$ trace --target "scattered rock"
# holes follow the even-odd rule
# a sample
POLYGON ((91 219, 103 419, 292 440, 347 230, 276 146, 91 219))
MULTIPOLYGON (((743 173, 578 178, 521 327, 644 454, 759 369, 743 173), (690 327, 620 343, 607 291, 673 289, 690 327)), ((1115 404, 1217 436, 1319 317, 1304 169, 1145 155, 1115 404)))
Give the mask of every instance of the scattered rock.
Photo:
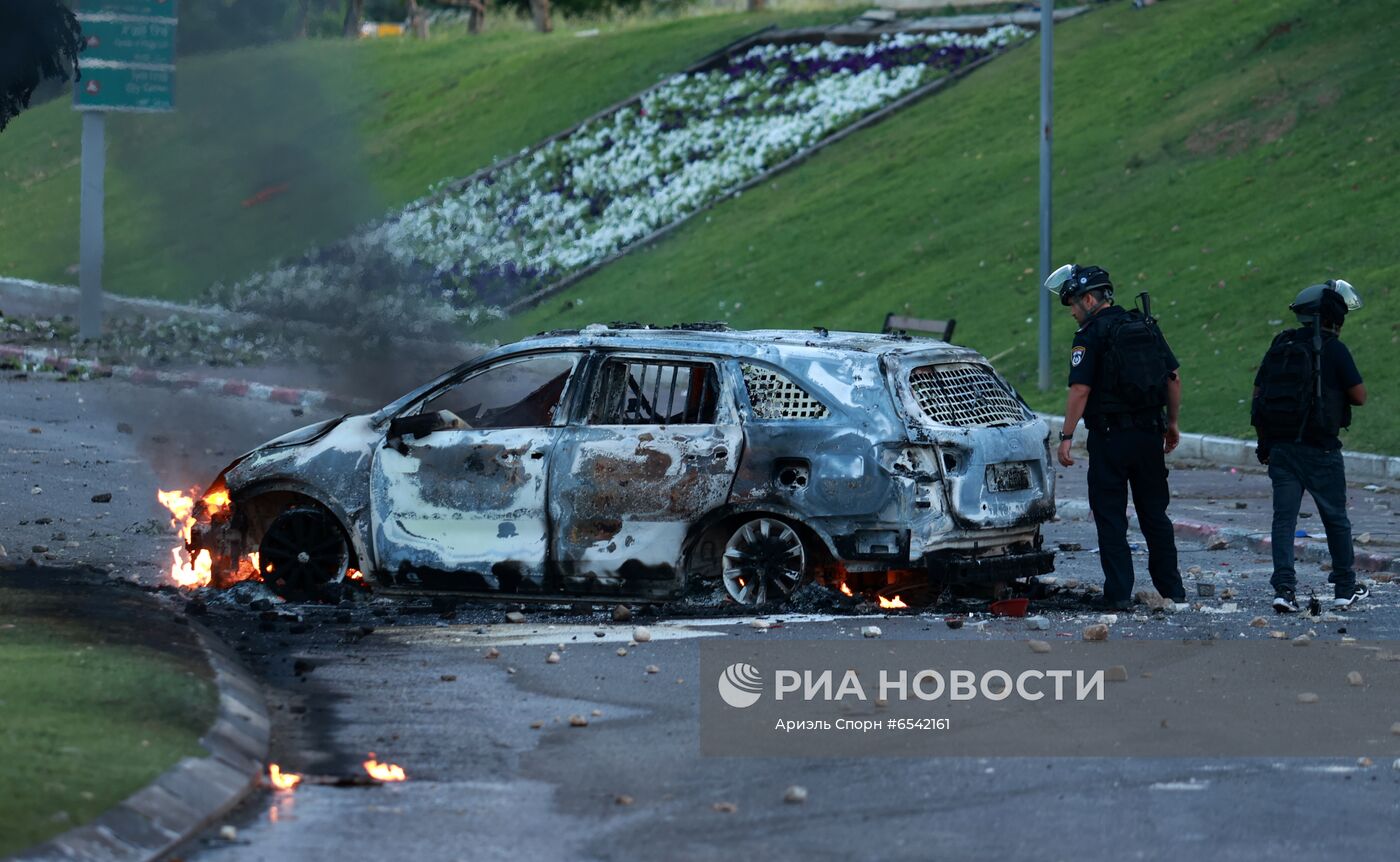
POLYGON ((50 550, 47 546, 40 544, 32 545, 31 550, 34 553, 46 553, 50 550))
POLYGON ((1361 673, 1357 671, 1350 671, 1347 675, 1347 680, 1349 685, 1358 687, 1364 685, 1364 679, 1361 673))
POLYGON ((1082 551, 1082 545, 1079 543, 1070 542, 1066 543, 1058 543, 1058 549, 1062 552, 1075 552, 1082 551))
POLYGON ((1113 625, 1117 623, 1119 619, 1118 615, 1114 614, 1103 614, 1098 617, 1098 622, 1107 625, 1113 625))
POLYGON ((1105 673, 1105 680, 1109 682, 1126 682, 1128 679, 1128 673, 1125 666, 1121 665, 1116 665, 1107 669, 1105 673))
POLYGON ((1049 622, 1048 618, 1041 616, 1033 616, 1026 619, 1026 624, 1028 629, 1041 631, 1049 629, 1049 622))
POLYGON ((1032 652, 1042 654, 1051 652, 1051 646, 1048 642, 1041 640, 1030 640, 1028 644, 1032 652))
POLYGON ((1167 602, 1156 590, 1150 589, 1145 589, 1137 592, 1135 596, 1136 600, 1141 604, 1145 605, 1154 610, 1159 609, 1164 609, 1167 602))
POLYGON ((7 552, 3 544, 0 544, 0 558, 4 558, 7 556, 7 552))
POLYGON ((1320 698, 1316 693, 1308 692, 1297 694, 1297 702, 1304 704, 1314 704, 1319 702, 1320 698))
POLYGON ((127 434, 133 434, 134 430, 132 426, 125 422, 120 422, 116 425, 118 433, 127 434))
POLYGON ((593 632, 594 636, 598 638, 606 637, 607 631, 602 629, 598 629, 593 632))
POLYGON ((718 813, 727 814, 731 814, 736 813, 738 809, 737 805, 731 802, 717 802, 712 805, 712 810, 718 813))
POLYGON ((1369 545, 1372 541, 1372 536, 1368 531, 1354 537, 1354 542, 1363 545, 1369 545))
POLYGON ((1243 510, 1248 508, 1248 502, 1238 501, 1234 503, 1234 507, 1238 510, 1243 510))
POLYGON ((1207 545, 1207 550, 1216 551, 1228 549, 1229 545, 1228 539, 1220 538, 1216 538, 1207 545))
POLYGON ((258 598, 253 600, 249 604, 249 608, 254 611, 262 612, 271 610, 272 606, 271 600, 266 598, 258 598))
POLYGON ((1082 631, 1082 638, 1086 641, 1103 641, 1108 638, 1109 630, 1108 626, 1101 623, 1086 626, 1082 631))
POLYGON ((793 785, 786 789, 783 799, 785 803, 797 804, 806 803, 808 796, 808 792, 806 788, 798 785, 793 785))
POLYGON ((866 638, 877 638, 881 636, 882 632, 880 628, 876 626, 866 626, 861 629, 862 636, 866 638))
POLYGON ((112 493, 107 492, 91 495, 91 503, 110 503, 112 499, 112 493))
POLYGON ((457 680, 457 675, 453 674, 440 674, 440 680, 444 682, 453 682, 457 680))
POLYGON ((1311 643, 1312 639, 1309 635, 1306 634, 1293 638, 1292 643, 1295 646, 1307 646, 1311 643))
POLYGON ((612 620, 615 622, 624 622, 629 621, 632 617, 632 611, 628 606, 620 604, 614 607, 612 613, 612 620))
POLYGON ((1398 722, 1393 723, 1390 729, 1391 734, 1396 736, 1400 736, 1400 721, 1396 721, 1398 722))
POLYGON ((616 655, 620 657, 624 657, 628 654, 628 650, 624 647, 619 647, 616 651, 616 655))
POLYGON ((648 674, 654 674, 659 673, 659 666, 652 664, 654 665, 648 665, 644 671, 648 674))
POLYGON ((1215 583, 1207 581, 1196 581, 1196 588, 1199 597, 1210 597, 1215 595, 1215 583))
POLYGON ((632 796, 625 794, 619 794, 615 796, 615 804, 622 806, 629 806, 633 804, 635 800, 632 796))
POLYGON ((950 616, 945 618, 945 623, 949 629, 954 629, 954 630, 962 628, 964 624, 963 618, 955 616, 950 616))
POLYGON ((484 653, 484 658, 493 660, 499 657, 501 653, 496 647, 492 646, 484 653))
POLYGON ((588 726, 588 718, 579 714, 571 714, 568 721, 570 726, 575 727, 584 727, 588 726))
POLYGON ((1374 766, 1374 762, 1371 758, 1363 756, 1358 758, 1357 763, 1358 767, 1365 768, 1370 768, 1374 766))
POLYGON ((1187 569, 1187 573, 1190 575, 1196 576, 1200 575, 1202 570, 1200 566, 1196 565, 1192 565, 1187 569))
POLYGON ((531 722, 529 726, 532 729, 539 729, 544 728, 545 722, 541 720, 537 720, 531 722))
POLYGON ((233 825, 223 825, 218 832, 221 839, 230 842, 237 840, 238 834, 238 830, 233 825))
POLYGON ((516 611, 510 611, 505 616, 506 621, 511 624, 522 624, 526 622, 526 617, 522 612, 516 611))
POLYGON ((34 485, 31 489, 31 495, 38 495, 42 494, 42 489, 39 485, 34 485))
POLYGON ((638 626, 633 629, 632 639, 638 643, 644 643, 651 641, 651 633, 647 627, 642 626, 638 626))
POLYGON ((760 619, 755 619, 750 623, 750 627, 756 629, 765 630, 771 627, 771 621, 760 619))
POLYGON ((1249 625, 1252 627, 1261 628, 1267 628, 1269 623, 1268 619, 1262 616, 1257 616, 1252 619, 1249 625))
MULTIPOLYGON (((47 516, 42 516, 34 520, 35 525, 48 525, 52 523, 52 518, 47 516)), ((27 522, 21 522, 22 524, 27 522)))
POLYGON ((561 660, 559 653, 551 651, 546 658, 546 662, 552 664, 558 664, 561 660))
POLYGON ((604 713, 599 709, 594 709, 591 713, 592 716, 597 717, 601 717, 604 713))

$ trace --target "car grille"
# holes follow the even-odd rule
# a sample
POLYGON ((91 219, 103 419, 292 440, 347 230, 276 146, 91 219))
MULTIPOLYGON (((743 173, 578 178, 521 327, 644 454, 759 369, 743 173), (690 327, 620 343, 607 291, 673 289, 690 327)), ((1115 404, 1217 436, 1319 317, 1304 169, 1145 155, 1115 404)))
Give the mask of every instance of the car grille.
POLYGON ((1018 425, 1030 418, 1026 409, 1014 395, 984 366, 965 363, 920 366, 910 372, 910 386, 921 410, 934 422, 957 427, 992 427, 1018 425))

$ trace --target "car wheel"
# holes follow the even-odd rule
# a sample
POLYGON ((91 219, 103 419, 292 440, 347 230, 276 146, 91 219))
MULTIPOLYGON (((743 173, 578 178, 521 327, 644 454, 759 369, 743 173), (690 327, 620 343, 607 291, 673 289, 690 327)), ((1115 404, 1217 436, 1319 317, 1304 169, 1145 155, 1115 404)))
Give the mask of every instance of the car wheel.
POLYGON ((761 605, 771 601, 783 602, 802 582, 806 574, 807 552, 801 536, 790 524, 774 518, 763 517, 747 521, 737 527, 726 544, 722 562, 722 574, 726 591, 737 603, 748 606, 761 605))
POLYGON ((260 547, 259 565, 263 580, 273 592, 287 599, 300 600, 314 597, 322 584, 342 579, 349 561, 349 550, 343 533, 338 523, 324 511, 311 507, 294 507, 277 516, 265 531, 260 547))

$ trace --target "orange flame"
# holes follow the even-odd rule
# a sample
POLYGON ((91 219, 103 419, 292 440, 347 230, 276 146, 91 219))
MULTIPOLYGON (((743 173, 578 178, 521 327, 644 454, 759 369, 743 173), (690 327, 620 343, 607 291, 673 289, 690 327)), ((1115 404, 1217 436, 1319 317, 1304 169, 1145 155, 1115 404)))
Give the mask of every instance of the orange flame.
MULTIPOLYGON (((182 542, 172 550, 171 578, 179 587, 194 588, 209 586, 212 581, 213 558, 207 549, 201 549, 192 559, 187 551, 194 525, 198 522, 196 502, 199 489, 194 487, 188 494, 179 490, 166 491, 157 490, 158 501, 171 513, 171 525, 182 542)), ((230 499, 228 491, 220 489, 205 495, 200 502, 207 517, 212 518, 229 507, 230 499)), ((260 578, 257 552, 252 552, 240 561, 234 581, 260 578)))
POLYGON ((840 591, 844 594, 848 596, 854 596, 854 594, 850 587, 844 582, 840 586, 840 591))
POLYGON ((346 570, 345 578, 346 580, 355 581, 362 581, 364 576, 361 572, 354 568, 350 568, 346 570))
POLYGON ((377 762, 375 753, 369 752, 369 759, 364 762, 363 766, 369 775, 376 780, 384 782, 396 782, 406 780, 406 775, 403 769, 399 765, 377 762))
POLYGON ((281 791, 289 791, 302 781, 302 776, 296 773, 282 772, 277 764, 273 763, 269 765, 269 782, 274 789, 281 791))
POLYGON ((892 599, 887 599, 882 596, 878 596, 879 607, 883 609, 893 609, 906 608, 909 606, 897 595, 892 599))

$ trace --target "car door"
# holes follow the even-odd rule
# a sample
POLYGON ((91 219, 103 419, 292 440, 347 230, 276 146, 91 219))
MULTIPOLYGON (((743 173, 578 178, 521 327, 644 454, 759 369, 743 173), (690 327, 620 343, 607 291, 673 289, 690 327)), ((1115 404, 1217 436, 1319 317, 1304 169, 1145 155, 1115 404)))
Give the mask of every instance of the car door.
POLYGON ((583 353, 555 352, 508 358, 468 374, 394 419, 374 462, 371 483, 372 521, 376 556, 382 573, 394 583, 438 589, 529 591, 544 590, 548 559, 549 513, 546 503, 551 459, 564 422, 570 385, 583 353))
POLYGON ((573 423, 560 441, 551 466, 551 516, 555 527, 553 550, 564 588, 571 591, 658 596, 675 590, 683 544, 694 521, 727 500, 741 453, 742 435, 731 389, 716 359, 642 354, 603 354, 596 358, 573 423))

